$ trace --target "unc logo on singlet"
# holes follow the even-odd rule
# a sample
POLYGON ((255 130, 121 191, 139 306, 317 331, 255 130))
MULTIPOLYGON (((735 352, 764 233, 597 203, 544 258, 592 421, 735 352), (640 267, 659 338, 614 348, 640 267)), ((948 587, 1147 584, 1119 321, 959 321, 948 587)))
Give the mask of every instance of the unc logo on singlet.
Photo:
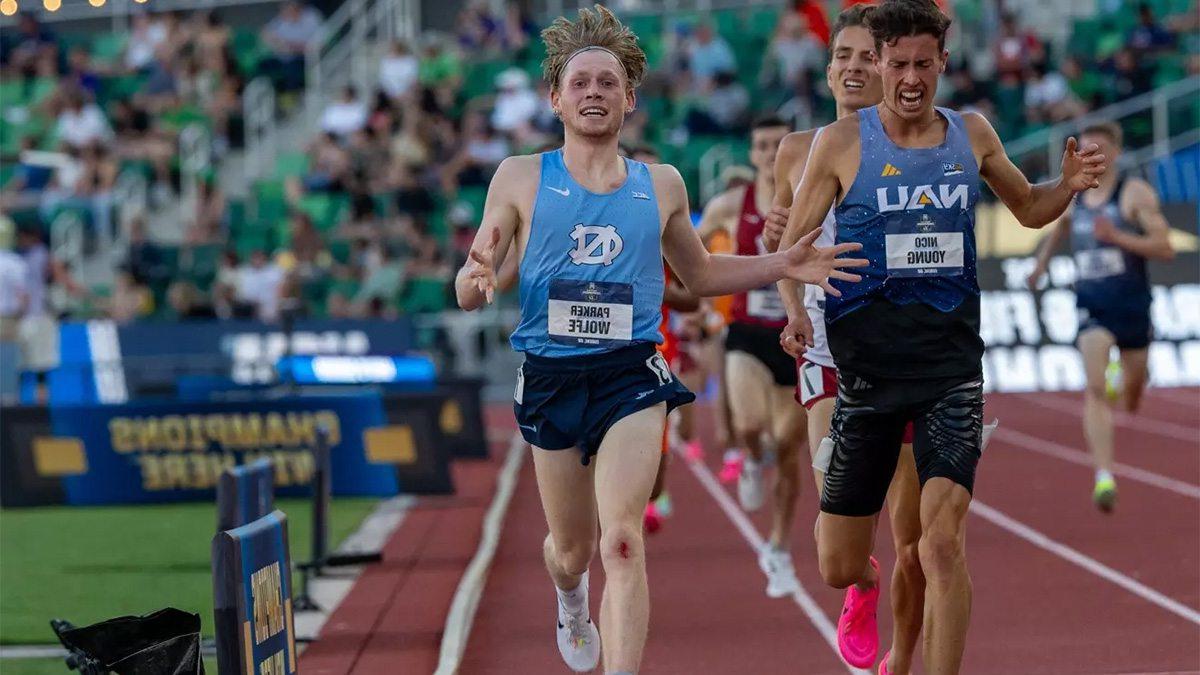
POLYGON ((899 213, 887 219, 886 234, 886 255, 889 274, 893 276, 957 276, 962 274, 964 255, 964 236, 962 231, 942 227, 924 211, 928 208, 937 210, 966 209, 968 202, 968 186, 964 184, 952 185, 938 184, 936 193, 933 185, 895 186, 895 201, 892 201, 892 187, 881 187, 876 190, 877 204, 880 213, 899 213), (920 212, 915 221, 911 215, 914 212, 920 212))
POLYGON ((576 242, 575 248, 569 251, 569 255, 574 265, 611 265, 623 249, 623 241, 613 225, 600 226, 594 225, 586 226, 580 223, 575 225, 570 237, 576 242))

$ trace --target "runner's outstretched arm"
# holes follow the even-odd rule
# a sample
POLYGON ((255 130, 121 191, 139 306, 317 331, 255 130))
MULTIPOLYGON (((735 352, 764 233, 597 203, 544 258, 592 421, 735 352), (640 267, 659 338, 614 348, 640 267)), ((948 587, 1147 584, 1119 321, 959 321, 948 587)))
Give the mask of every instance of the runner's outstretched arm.
POLYGON ((987 119, 977 113, 963 113, 963 119, 979 162, 980 176, 1024 227, 1038 229, 1058 219, 1065 211, 1076 193, 1099 186, 1098 178, 1107 168, 1105 156, 1099 153, 1099 146, 1093 143, 1081 149, 1074 137, 1068 139, 1062 161, 1060 178, 1042 183, 1032 185, 1006 154, 1000 139, 987 119))
POLYGON ((489 187, 481 224, 470 249, 469 258, 457 275, 455 281, 456 298, 461 309, 470 311, 492 301, 498 284, 496 273, 504 260, 517 229, 520 217, 514 196, 523 192, 517 189, 526 168, 519 165, 528 161, 528 157, 510 157, 500 164, 489 187))
POLYGON ((780 252, 758 256, 714 255, 706 250, 690 221, 686 189, 677 170, 667 165, 655 165, 655 187, 660 199, 660 208, 667 209, 668 214, 662 240, 663 254, 689 290, 700 296, 715 296, 731 294, 761 287, 786 277, 809 283, 818 283, 834 294, 839 294, 827 282, 831 278, 855 282, 861 278, 841 269, 866 265, 866 259, 838 258, 840 254, 861 249, 859 244, 844 244, 827 248, 817 248, 811 244, 819 233, 814 232, 780 252))

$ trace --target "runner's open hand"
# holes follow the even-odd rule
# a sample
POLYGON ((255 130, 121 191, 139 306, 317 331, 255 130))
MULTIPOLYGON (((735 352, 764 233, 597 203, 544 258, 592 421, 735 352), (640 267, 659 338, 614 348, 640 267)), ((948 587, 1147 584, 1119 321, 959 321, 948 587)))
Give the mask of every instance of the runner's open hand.
POLYGON ((476 287, 485 297, 488 304, 493 302, 496 284, 495 253, 501 237, 499 228, 492 228, 490 243, 481 251, 472 248, 469 253, 470 261, 467 276, 474 280, 476 287))
POLYGON ((1093 142, 1079 149, 1077 140, 1072 136, 1067 141, 1062 161, 1062 178, 1063 184, 1073 191, 1078 192, 1099 186, 1099 177, 1107 171, 1106 157, 1099 152, 1099 146, 1093 142))
POLYGON ((838 258, 841 254, 860 250, 863 246, 859 243, 845 243, 823 248, 814 246, 813 243, 822 231, 818 228, 805 235, 784 253, 787 265, 785 277, 798 281, 819 285, 826 293, 835 297, 840 297, 841 293, 830 285, 829 280, 834 279, 856 283, 862 279, 859 275, 842 271, 841 268, 867 266, 868 260, 861 258, 838 258))

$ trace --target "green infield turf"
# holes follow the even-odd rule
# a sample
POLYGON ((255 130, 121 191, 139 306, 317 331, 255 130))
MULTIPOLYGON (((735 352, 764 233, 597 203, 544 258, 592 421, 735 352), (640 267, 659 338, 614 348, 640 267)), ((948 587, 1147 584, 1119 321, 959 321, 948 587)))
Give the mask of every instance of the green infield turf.
MULTIPOLYGON (((57 643, 48 623, 51 618, 64 618, 80 626, 116 616, 144 614, 167 606, 200 613, 205 636, 211 636, 213 627, 210 546, 215 530, 215 504, 208 502, 157 506, 103 507, 48 507, 0 510, 0 644, 57 643)), ((287 515, 292 560, 307 560, 310 555, 310 500, 285 498, 276 503, 287 515)), ((343 498, 334 500, 330 510, 330 542, 340 542, 354 530, 379 501, 374 498, 343 498)), ((2 672, 43 672, 15 670, 17 662, 4 660, 0 664, 2 672)))

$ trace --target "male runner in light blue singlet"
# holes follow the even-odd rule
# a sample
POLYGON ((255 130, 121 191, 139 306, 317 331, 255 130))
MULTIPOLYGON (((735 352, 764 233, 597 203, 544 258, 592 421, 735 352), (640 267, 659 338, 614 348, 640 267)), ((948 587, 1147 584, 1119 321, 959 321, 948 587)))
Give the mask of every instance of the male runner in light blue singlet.
MULTIPOLYGON (((1068 140, 1060 179, 1032 186, 1005 154, 1000 139, 984 117, 933 107, 938 80, 948 60, 944 38, 950 22, 931 0, 884 0, 868 17, 883 89, 883 102, 832 123, 817 138, 790 213, 781 249, 817 230, 834 203, 838 243, 860 242, 869 261, 859 285, 833 284, 843 292, 826 298, 825 314, 828 343, 838 369, 838 394, 830 436, 834 445, 822 493, 817 535, 820 572, 827 583, 840 589, 874 577, 869 562, 876 521, 895 470, 904 427, 911 419, 914 429, 914 456, 921 487, 918 556, 926 581, 924 624, 924 664, 929 675, 949 675, 960 671, 970 614, 971 584, 965 561, 965 524, 983 439, 982 353, 974 236, 974 210, 982 178, 1025 227, 1039 228, 1061 216, 1076 193, 1096 186, 1105 161, 1094 144, 1078 150, 1075 139, 1068 140)), ((811 331, 805 311, 790 317, 789 330, 811 331)), ((795 294, 794 284, 783 282, 784 292, 795 294)))
MULTIPOLYGON (((1169 237, 1169 226, 1161 211, 1155 191, 1144 179, 1125 176, 1115 169, 1101 176, 1099 188, 1080 197, 1039 249, 1037 266, 1029 279, 1031 287, 1037 286, 1061 240, 1069 239, 1076 269, 1075 293, 1082 316, 1077 343, 1083 359, 1086 378, 1083 430, 1096 467, 1093 501, 1104 513, 1113 511, 1118 493, 1113 472, 1114 458, 1113 422, 1106 391, 1106 371, 1113 346, 1119 350, 1122 378, 1120 401, 1126 411, 1137 412, 1148 377, 1148 348, 1152 337, 1150 284, 1146 268, 1148 259, 1168 260, 1174 256, 1169 237)), ((1087 127, 1081 134, 1081 141, 1096 143, 1112 163, 1121 151, 1122 129, 1115 122, 1087 127)))
POLYGON ((575 23, 561 17, 541 34, 547 50, 544 71, 551 88, 550 102, 566 129, 563 149, 504 160, 491 183, 480 228, 467 263, 455 281, 459 306, 470 311, 492 299, 497 269, 513 243, 520 262, 521 322, 511 337, 513 348, 525 354, 515 393, 515 414, 524 438, 532 445, 535 471, 549 530, 543 549, 546 566, 557 590, 558 648, 567 666, 578 672, 593 670, 602 654, 607 673, 633 673, 639 669, 649 612, 641 518, 656 475, 666 412, 693 399, 657 353, 664 279, 663 257, 692 293, 703 296, 730 294, 788 278, 821 285, 836 295, 828 280, 856 281, 858 277, 838 268, 862 266, 866 261, 836 257, 862 247, 856 242, 822 249, 811 246, 817 232, 776 254, 751 257, 710 255, 692 227, 686 190, 678 172, 670 166, 642 164, 619 156, 618 139, 625 115, 630 112, 647 63, 634 35, 602 6, 593 11, 581 10, 575 23), (598 547, 606 576, 599 632, 590 620, 587 599, 587 570, 598 547))

